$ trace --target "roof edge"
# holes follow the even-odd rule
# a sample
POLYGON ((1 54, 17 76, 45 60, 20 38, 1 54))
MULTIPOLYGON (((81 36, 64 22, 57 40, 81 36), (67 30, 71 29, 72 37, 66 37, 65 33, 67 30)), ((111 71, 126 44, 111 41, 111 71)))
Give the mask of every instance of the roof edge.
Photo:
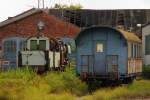
POLYGON ((39 9, 34 8, 30 9, 13 17, 9 19, 3 20, 5 21, 0 22, 0 27, 3 27, 7 25, 17 21, 21 19, 25 18, 33 14, 40 12, 42 12, 42 10, 40 9, 39 9))

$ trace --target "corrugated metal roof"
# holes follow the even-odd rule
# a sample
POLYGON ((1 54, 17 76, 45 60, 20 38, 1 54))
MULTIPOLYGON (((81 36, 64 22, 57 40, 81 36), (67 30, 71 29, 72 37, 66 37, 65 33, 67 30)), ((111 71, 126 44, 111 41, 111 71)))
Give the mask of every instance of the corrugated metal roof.
POLYGON ((133 33, 120 29, 117 29, 124 37, 126 40, 136 42, 141 42, 141 39, 133 33))

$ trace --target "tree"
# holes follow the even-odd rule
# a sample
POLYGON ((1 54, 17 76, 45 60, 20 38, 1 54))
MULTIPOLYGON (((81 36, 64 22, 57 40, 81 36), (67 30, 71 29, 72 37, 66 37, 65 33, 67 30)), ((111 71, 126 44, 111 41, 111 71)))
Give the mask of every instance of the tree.
POLYGON ((82 9, 82 6, 80 4, 72 5, 74 4, 68 5, 55 4, 53 8, 58 9, 62 9, 73 10, 77 10, 82 9))

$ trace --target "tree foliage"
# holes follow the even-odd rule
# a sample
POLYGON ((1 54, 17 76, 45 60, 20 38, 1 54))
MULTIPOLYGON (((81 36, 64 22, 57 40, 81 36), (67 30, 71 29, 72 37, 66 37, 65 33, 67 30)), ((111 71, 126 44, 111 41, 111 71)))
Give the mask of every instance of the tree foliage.
POLYGON ((73 10, 77 10, 82 9, 82 6, 79 4, 74 4, 76 5, 70 4, 72 5, 67 5, 55 4, 53 8, 58 9, 64 9, 73 10))

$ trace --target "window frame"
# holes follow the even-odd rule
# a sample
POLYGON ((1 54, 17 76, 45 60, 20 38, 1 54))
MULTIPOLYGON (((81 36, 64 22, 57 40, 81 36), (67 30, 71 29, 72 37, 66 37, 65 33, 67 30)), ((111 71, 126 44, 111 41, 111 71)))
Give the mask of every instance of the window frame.
POLYGON ((104 51, 104 44, 99 42, 97 42, 96 45, 96 53, 103 53, 104 51))

